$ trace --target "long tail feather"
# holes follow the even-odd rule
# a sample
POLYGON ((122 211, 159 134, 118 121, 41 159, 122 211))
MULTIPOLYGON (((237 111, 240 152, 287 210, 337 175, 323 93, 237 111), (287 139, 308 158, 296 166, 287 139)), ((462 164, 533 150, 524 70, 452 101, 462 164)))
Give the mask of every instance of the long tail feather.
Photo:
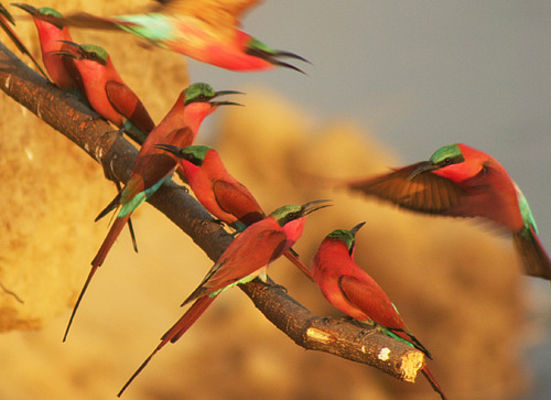
POLYGON ((95 219, 94 221, 96 222, 104 217, 110 212, 116 208, 120 205, 121 193, 120 187, 119 186, 117 182, 117 186, 119 190, 119 191, 116 197, 101 211, 95 219))
POLYGON ((428 349, 414 336, 408 332, 401 329, 399 329, 387 328, 387 329, 395 334, 409 343, 414 347, 425 354, 427 358, 432 359, 432 356, 428 349))
POLYGON ((79 306, 91 280, 97 270, 103 263, 109 251, 125 225, 130 216, 131 215, 126 215, 125 217, 117 218, 109 231, 101 246, 92 262, 92 267, 76 302, 72 312, 63 337, 63 342, 65 342, 69 331, 79 306))
POLYGON ((299 259, 292 249, 290 249, 284 253, 284 256, 296 266, 312 281, 312 277, 310 269, 299 259))
POLYGON ((61 341, 65 342, 67 338, 70 329, 78 308, 84 295, 91 280, 97 270, 98 266, 92 265, 92 267, 80 293, 76 302, 74 306, 70 317, 64 333, 63 340, 61 341))
POLYGON ((519 231, 513 235, 513 239, 515 247, 521 258, 525 273, 531 276, 551 280, 551 262, 537 235, 532 228, 519 231))
MULTIPOLYGON (((96 221, 104 216, 113 209, 117 207, 120 203, 120 199, 122 195, 122 191, 123 189, 121 185, 120 181, 115 179, 114 181, 118 191, 118 194, 98 216, 95 221, 96 221)), ((138 253, 137 239, 136 238, 132 220, 130 217, 128 220, 128 226, 130 234, 133 247, 135 252, 138 253)))
POLYGON ((105 259, 112 246, 127 222, 131 214, 128 214, 123 217, 116 218, 108 233, 96 255, 92 262, 92 265, 101 266, 105 259))
POLYGON ((9 25, 10 21, 14 26, 15 24, 13 18, 9 12, 0 4, 0 26, 6 33, 21 53, 22 53, 29 57, 38 70, 44 77, 45 79, 50 80, 40 65, 32 55, 25 45, 22 42, 19 37, 15 32, 9 25))
POLYGON ((133 248, 136 253, 138 253, 138 250, 137 241, 133 225, 132 220, 130 217, 128 220, 128 226, 132 242, 133 248))
POLYGON ((169 342, 173 343, 177 341, 195 322, 211 304, 214 301, 215 297, 204 296, 196 301, 186 312, 161 338, 161 342, 145 360, 124 385, 117 395, 119 398, 126 389, 147 365, 154 355, 169 342))
POLYGON ((430 384, 435 392, 437 392, 440 396, 442 400, 447 400, 447 399, 436 379, 428 367, 425 365, 421 371, 426 378, 427 380, 430 384))
POLYGON ((162 339, 164 343, 168 342, 175 343, 195 322, 210 305, 215 300, 216 296, 213 297, 205 296, 198 299, 174 325, 163 335, 162 339))

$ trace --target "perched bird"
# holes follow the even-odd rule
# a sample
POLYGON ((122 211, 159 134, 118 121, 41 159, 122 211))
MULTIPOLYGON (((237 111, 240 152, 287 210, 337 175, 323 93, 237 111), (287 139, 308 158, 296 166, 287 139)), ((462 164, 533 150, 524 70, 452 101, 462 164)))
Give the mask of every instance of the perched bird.
POLYGON ((37 29, 41 48, 42 58, 45 67, 52 82, 60 88, 73 92, 81 92, 84 96, 84 91, 79 73, 74 63, 73 59, 65 57, 59 57, 58 52, 63 51, 71 52, 74 48, 63 41, 72 41, 68 28, 64 27, 58 23, 50 22, 42 18, 50 16, 62 18, 62 14, 51 8, 43 7, 38 9, 30 5, 22 3, 11 3, 15 6, 29 13, 32 17, 37 29))
POLYGON ((98 267, 102 265, 109 251, 135 209, 150 197, 164 182, 170 178, 177 165, 177 159, 164 151, 157 149, 155 145, 159 143, 170 143, 177 146, 186 146, 192 144, 204 118, 214 111, 220 105, 234 105, 238 103, 226 101, 211 101, 216 97, 227 94, 240 93, 233 91, 220 91, 216 92, 208 85, 204 83, 197 83, 190 86, 181 93, 173 107, 161 122, 148 136, 137 157, 129 180, 121 191, 97 217, 96 221, 115 209, 120 207, 119 213, 92 262, 92 267, 75 305, 66 329, 63 340, 65 340, 81 300, 90 282, 98 267))
POLYGON ((141 372, 155 354, 169 342, 174 343, 185 333, 202 314, 220 293, 231 287, 249 282, 258 276, 265 276, 265 266, 278 258, 298 240, 302 234, 306 216, 322 208, 329 206, 326 199, 309 202, 301 206, 297 205, 287 205, 279 208, 263 219, 251 225, 235 238, 218 259, 200 284, 185 301, 182 305, 194 302, 186 312, 163 336, 160 343, 130 378, 117 395, 120 396, 137 375, 141 372))
POLYGON ((537 227, 528 203, 524 195, 499 162, 488 154, 463 144, 452 144, 440 148, 426 161, 399 168, 387 174, 349 182, 346 185, 349 189, 392 202, 404 208, 424 213, 437 214, 458 217, 482 217, 492 221, 507 231, 512 233, 515 246, 521 257, 526 274, 551 280, 551 261, 539 240, 537 227))
POLYGON ((242 15, 251 7, 258 3, 258 0, 171 0, 165 1, 151 12, 143 14, 124 15, 105 18, 98 17, 85 13, 72 14, 63 19, 53 18, 57 22, 72 26, 99 29, 115 30, 120 29, 147 40, 158 46, 222 68, 238 71, 257 71, 269 69, 275 66, 280 66, 303 72, 298 68, 280 60, 285 57, 308 62, 305 59, 291 52, 275 50, 263 43, 238 29, 242 15))
MULTIPOLYGON (((186 180, 200 203, 215 217, 231 226, 240 232, 253 223, 265 218, 265 214, 258 202, 245 186, 228 173, 217 151, 209 146, 197 145, 180 148, 172 145, 160 144, 156 147, 166 151, 180 159, 179 166, 186 180)), ((283 254, 309 277, 309 273, 307 268, 290 249, 283 254)))
POLYGON ((10 25, 15 26, 15 21, 13 17, 9 11, 0 3, 0 28, 2 28, 18 49, 20 52, 28 56, 41 74, 46 78, 48 77, 39 64, 26 47, 22 42, 19 37, 10 25))
MULTIPOLYGON (((397 309, 377 282, 356 264, 353 258, 355 249, 355 236, 357 232, 365 223, 361 222, 350 230, 339 229, 332 232, 323 240, 313 260, 311 270, 313 279, 320 288, 323 294, 332 305, 344 313, 361 322, 378 325, 384 333, 422 351, 427 357, 432 358, 427 350, 407 329, 404 322, 397 309)), ((435 391, 439 393, 442 399, 446 399, 437 381, 425 363, 421 370, 435 391)))
POLYGON ((87 100, 95 111, 125 132, 138 143, 142 144, 155 125, 143 104, 137 96, 124 82, 116 70, 107 51, 102 47, 92 44, 85 44, 79 45, 73 42, 62 42, 73 47, 69 52, 64 50, 54 53, 61 58, 69 57, 73 59, 81 78, 87 100))
POLYGON ((167 151, 180 159, 180 169, 200 203, 214 216, 239 231, 243 231, 247 226, 264 218, 265 214, 257 201, 247 188, 228 173, 217 151, 209 146, 197 145, 180 148, 172 145, 158 144, 157 148, 167 151))

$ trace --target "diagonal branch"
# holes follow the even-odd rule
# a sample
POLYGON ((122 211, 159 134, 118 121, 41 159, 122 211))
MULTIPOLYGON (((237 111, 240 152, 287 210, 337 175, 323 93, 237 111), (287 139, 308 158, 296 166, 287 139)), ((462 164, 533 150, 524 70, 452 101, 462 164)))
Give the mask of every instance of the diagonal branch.
MULTIPOLYGON (((375 328, 361 326, 347 319, 317 317, 289 296, 277 285, 264 284, 256 280, 241 287, 267 319, 304 349, 324 351, 341 357, 373 366, 403 381, 414 382, 418 371, 424 364, 424 356, 421 352, 383 334, 375 328)), ((0 43, 0 87, 4 92, 72 141, 102 165, 105 171, 113 171, 122 182, 127 182, 137 153, 136 149, 102 119, 74 96, 59 89, 31 70, 0 43)), ((195 199, 171 181, 162 187, 148 202, 164 214, 194 240, 212 260, 216 260, 233 238, 221 228, 195 199)))

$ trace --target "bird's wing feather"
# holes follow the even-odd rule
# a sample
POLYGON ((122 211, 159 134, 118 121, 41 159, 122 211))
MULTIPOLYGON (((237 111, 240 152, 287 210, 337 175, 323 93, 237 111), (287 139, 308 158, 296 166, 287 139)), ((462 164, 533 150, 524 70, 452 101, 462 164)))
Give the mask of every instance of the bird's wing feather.
POLYGON ((447 213, 448 215, 472 217, 481 217, 486 218, 511 231, 515 232, 519 230, 523 227, 523 221, 519 209, 516 191, 514 184, 508 175, 503 171, 491 163, 484 163, 478 174, 471 178, 462 182, 461 185, 466 193, 461 199, 461 201, 454 209, 447 213))
POLYGON ((240 26, 240 18, 252 7, 259 3, 262 0, 171 0, 167 1, 161 1, 162 5, 159 11, 169 14, 186 14, 202 20, 212 25, 231 27, 240 26))
POLYGON ((525 273, 532 276, 539 277, 544 279, 551 280, 551 261, 547 253, 543 247, 532 225, 523 230, 514 234, 513 237, 513 241, 516 249, 520 256, 525 273))
POLYGON ((133 175, 124 188, 121 195, 121 203, 123 204, 127 203, 139 193, 153 186, 168 175, 176 165, 175 160, 167 154, 155 153, 140 156, 140 166, 139 170, 135 166, 133 175))
POLYGON ((143 104, 137 96, 128 86, 121 82, 111 81, 108 81, 105 86, 106 93, 109 100, 114 109, 121 114, 146 135, 155 127, 154 123, 143 104))
POLYGON ((347 300, 354 306, 360 309, 374 321, 389 329, 405 329, 403 321, 394 307, 386 295, 375 282, 366 284, 366 282, 351 275, 342 275, 338 281, 340 289, 347 300))
POLYGON ((263 213, 255 198, 251 194, 245 187, 245 186, 237 182, 231 182, 224 180, 216 180, 213 185, 213 193, 218 204, 222 210, 237 217, 239 220, 248 225, 260 220, 263 218, 263 213))
POLYGON ((204 295, 207 295, 234 283, 258 270, 281 255, 284 249, 287 237, 283 231, 269 229, 265 229, 263 225, 253 224, 230 244, 226 250, 215 264, 209 271, 197 289, 182 304, 186 304, 204 295), (239 240, 245 236, 245 240, 239 240))
POLYGON ((366 195, 392 202, 403 208, 427 213, 448 214, 453 215, 453 210, 460 202, 465 194, 465 190, 450 180, 429 172, 420 174, 409 181, 408 177, 421 163, 411 165, 397 169, 390 173, 370 178, 345 183, 349 189, 362 192, 366 195))

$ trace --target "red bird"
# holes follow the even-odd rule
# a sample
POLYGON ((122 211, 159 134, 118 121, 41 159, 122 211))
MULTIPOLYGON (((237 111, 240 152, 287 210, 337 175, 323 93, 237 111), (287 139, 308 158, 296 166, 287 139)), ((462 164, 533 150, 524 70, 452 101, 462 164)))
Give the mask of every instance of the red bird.
POLYGON ((109 251, 135 209, 150 197, 164 182, 170 178, 177 166, 177 159, 156 147, 157 143, 171 143, 177 146, 185 146, 193 143, 203 119, 210 114, 220 105, 234 105, 238 103, 223 101, 210 101, 217 97, 226 94, 240 93, 232 91, 222 91, 216 92, 208 85, 204 83, 197 83, 190 86, 181 93, 173 107, 157 127, 149 134, 138 155, 129 180, 123 189, 97 217, 96 221, 120 206, 120 210, 106 237, 92 262, 92 267, 75 305, 67 326, 63 340, 65 340, 79 305, 88 286, 97 269, 102 265, 109 251))
POLYGON ((419 212, 459 217, 482 217, 492 221, 512 234, 515 246, 521 257, 526 274, 551 280, 551 262, 538 237, 538 230, 527 200, 521 191, 500 163, 488 154, 463 144, 452 144, 440 148, 427 161, 399 168, 388 174, 346 183, 348 188, 394 203, 401 207, 419 212))
MULTIPOLYGON (((181 148, 171 145, 159 144, 157 148, 167 151, 180 159, 179 167, 198 200, 212 215, 231 226, 239 232, 243 231, 246 227, 264 218, 265 214, 258 202, 246 187, 228 173, 217 151, 207 146, 198 145, 181 148)), ((309 271, 306 267, 290 249, 283 254, 309 277, 309 271)))
MULTIPOLYGON (((361 322, 378 325, 384 333, 422 351, 427 357, 432 358, 427 350, 407 329, 404 322, 397 309, 377 282, 355 263, 353 257, 355 249, 355 234, 364 225, 363 221, 350 230, 339 229, 332 232, 323 240, 313 260, 311 270, 313 279, 320 288, 323 294, 332 305, 344 313, 361 322)), ((446 399, 438 383, 426 364, 421 368, 423 373, 435 391, 439 393, 442 399, 446 399)))
POLYGON ((217 151, 207 146, 198 145, 181 148, 175 146, 159 144, 157 148, 167 151, 180 159, 180 169, 200 203, 214 216, 239 231, 244 230, 247 226, 264 218, 265 214, 260 206, 248 189, 227 172, 217 151))
POLYGON ((251 225, 235 238, 218 259, 200 284, 185 301, 182 305, 195 301, 184 315, 162 336, 161 342, 130 378, 118 394, 119 398, 133 380, 143 369, 157 352, 169 342, 174 343, 185 333, 202 314, 220 293, 231 287, 249 282, 258 276, 265 277, 265 266, 278 258, 296 242, 302 234, 306 216, 317 210, 328 206, 327 200, 317 200, 301 205, 289 205, 281 207, 263 219, 251 225))
POLYGON ((50 78, 58 87, 72 92, 81 92, 84 96, 84 91, 79 73, 72 59, 65 57, 59 57, 58 52, 63 51, 72 52, 72 47, 63 41, 73 41, 67 28, 45 19, 50 16, 62 18, 62 14, 51 8, 43 7, 37 9, 31 5, 20 3, 11 3, 15 6, 27 12, 31 15, 36 26, 39 37, 43 62, 50 78))
POLYGON ((116 70, 106 50, 99 46, 91 44, 85 44, 79 45, 73 42, 63 42, 73 47, 70 51, 63 50, 56 53, 58 57, 63 58, 69 57, 73 59, 81 78, 87 100, 96 112, 125 132, 138 143, 142 144, 147 136, 153 129, 155 125, 143 104, 137 96, 124 82, 116 70))

